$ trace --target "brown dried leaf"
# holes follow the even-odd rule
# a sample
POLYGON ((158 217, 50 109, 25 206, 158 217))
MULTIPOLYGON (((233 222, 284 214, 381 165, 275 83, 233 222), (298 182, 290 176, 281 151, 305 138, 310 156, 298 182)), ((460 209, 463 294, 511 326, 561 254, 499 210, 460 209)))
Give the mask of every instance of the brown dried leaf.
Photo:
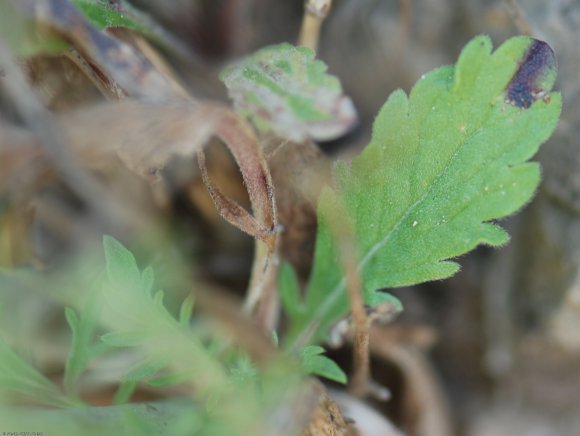
POLYGON ((222 217, 243 231, 265 242, 269 249, 273 249, 275 238, 273 233, 277 225, 276 208, 270 174, 259 143, 250 126, 227 108, 211 103, 184 102, 161 104, 145 104, 129 100, 114 104, 103 104, 61 115, 58 120, 68 140, 83 162, 94 168, 106 168, 116 156, 133 172, 154 182, 159 176, 159 172, 172 158, 191 155, 197 151, 204 181, 222 217), (202 149, 212 136, 218 137, 230 150, 240 168, 250 199, 255 216, 251 215, 239 205, 222 194, 212 183, 207 175, 202 149))
POLYGON ((169 80, 165 77, 143 56, 135 48, 96 28, 75 8, 69 0, 20 0, 17 5, 23 8, 40 22, 47 25, 74 43, 91 61, 94 68, 103 70, 105 78, 110 78, 115 82, 131 97, 152 101, 164 101, 175 97, 175 90, 169 80))
POLYGON ((302 143, 284 142, 276 137, 265 148, 268 163, 276 190, 276 199, 278 219, 283 230, 280 235, 280 251, 281 259, 292 264, 300 278, 305 280, 309 275, 312 262, 316 232, 316 201, 321 187, 330 182, 330 177, 332 161, 324 155, 315 143, 308 141, 302 143))
MULTIPOLYGON (((106 171, 114 166, 119 159, 134 173, 152 182, 159 181, 160 171, 171 159, 198 153, 203 179, 221 216, 241 230, 266 243, 270 253, 274 248, 277 219, 275 202, 270 174, 259 143, 250 126, 230 110, 225 107, 210 103, 183 102, 162 104, 148 104, 126 100, 118 103, 104 103, 78 110, 59 114, 56 119, 68 144, 81 163, 92 169, 106 171), (208 179, 202 149, 213 135, 222 140, 232 153, 241 171, 255 216, 249 213, 234 201, 229 199, 208 179)), ((0 133, 0 150, 3 162, 15 162, 20 166, 31 163, 44 155, 31 134, 5 125, 0 133)))

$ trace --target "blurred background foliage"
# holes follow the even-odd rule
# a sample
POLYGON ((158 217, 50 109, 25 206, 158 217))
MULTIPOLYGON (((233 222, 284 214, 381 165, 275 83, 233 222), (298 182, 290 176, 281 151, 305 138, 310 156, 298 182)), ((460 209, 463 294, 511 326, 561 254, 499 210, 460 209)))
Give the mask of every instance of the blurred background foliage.
MULTIPOLYGON (((394 291, 406 307, 398 322, 376 336, 372 364, 374 378, 391 390, 391 400, 373 405, 408 435, 448 435, 450 431, 477 436, 516 434, 571 435, 580 427, 580 279, 580 158, 578 142, 580 135, 580 1, 571 0, 336 0, 322 31, 318 56, 340 80, 359 112, 359 123, 346 137, 320 144, 321 151, 305 145, 280 150, 269 160, 274 182, 302 177, 300 164, 326 169, 329 156, 351 156, 369 141, 371 121, 389 94, 399 86, 407 91, 427 70, 452 62, 467 41, 480 32, 491 35, 495 45, 515 34, 528 33, 551 44, 559 62, 558 84, 565 101, 560 126, 539 154, 545 176, 535 201, 522 213, 504 223, 513 237, 509 246, 497 252, 482 248, 462 260, 463 271, 451 280, 394 291)), ((108 220, 117 208, 106 198, 84 199, 62 172, 26 159, 27 148, 16 159, 0 155, 0 263, 6 272, 0 279, 2 339, 38 370, 43 394, 61 402, 50 383, 62 377, 72 338, 64 316, 64 306, 71 306, 81 290, 70 285, 96 281, 95 262, 102 267, 101 237, 106 232, 131 247, 142 265, 154 265, 157 285, 165 290, 165 305, 176 316, 192 285, 218 295, 241 295, 250 277, 253 240, 218 217, 191 157, 172 161, 164 171, 166 185, 149 190, 142 181, 113 163, 99 169, 99 178, 131 212, 108 220), (23 268, 54 273, 50 280, 20 277, 23 268), (101 259, 79 265, 70 260, 84 257, 101 259)), ((135 0, 106 2, 106 9, 121 8, 125 22, 106 18, 102 25, 131 23, 127 28, 108 29, 109 34, 134 44, 142 35, 165 60, 182 87, 196 97, 226 101, 226 90, 217 77, 223 66, 268 44, 296 41, 303 13, 302 0, 135 0)), ((44 106, 58 114, 99 102, 117 92, 114 87, 103 93, 101 80, 86 73, 74 52, 54 55, 80 34, 58 31, 66 37, 47 40, 42 32, 24 43, 20 33, 29 18, 2 14, 2 33, 14 36, 25 73, 44 106)), ((312 205, 281 181, 279 190, 295 204, 279 206, 293 224, 285 256, 295 264, 302 280, 308 274, 315 223, 312 205)), ((143 433, 159 434, 155 426, 172 414, 189 417, 189 423, 173 419, 174 434, 186 434, 207 416, 187 402, 188 414, 173 411, 150 424, 148 405, 127 405, 120 409, 102 409, 106 418, 73 416, 81 413, 67 408, 67 422, 105 421, 129 423, 143 433)), ((88 370, 86 402, 111 405, 122 368, 136 357, 130 353, 109 357, 88 370)), ((230 196, 246 206, 250 205, 238 169, 221 144, 208 147, 208 167, 213 180, 230 196)), ((25 131, 4 129, 4 123, 23 124, 13 101, 5 92, 0 93, 0 152, 31 142, 25 131)), ((96 122, 77 126, 96 148, 108 132, 96 122)), ((161 394, 142 387, 136 390, 132 401, 145 401, 184 395, 180 391, 161 394)), ((45 433, 63 431, 61 418, 35 411, 45 433)), ((1 432, 21 422, 16 411, 5 409, 0 416, 1 432)), ((135 85, 136 92, 151 95, 154 73, 135 85)), ((350 355, 343 349, 331 354, 348 373, 350 355)), ((147 142, 147 132, 137 132, 126 141, 147 142)), ((168 125, 162 133, 171 139, 174 129, 168 125)), ((1 1, 2 11, 12 7, 8 0, 1 1)), ((81 49, 90 52, 96 47, 87 43, 81 49)), ((161 414, 166 404, 152 406, 161 414)), ((81 8, 91 2, 73 1, 81 8)), ((121 116, 119 125, 132 122, 121 116)), ((79 434, 72 423, 69 434, 79 434)))

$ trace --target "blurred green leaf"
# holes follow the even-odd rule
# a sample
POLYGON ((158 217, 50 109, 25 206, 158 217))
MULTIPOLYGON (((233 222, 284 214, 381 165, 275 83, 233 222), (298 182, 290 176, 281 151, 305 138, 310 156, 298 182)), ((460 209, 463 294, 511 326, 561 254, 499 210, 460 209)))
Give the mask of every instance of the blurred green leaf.
POLYGON ((69 43, 56 34, 51 32, 45 27, 40 26, 16 8, 11 0, 0 0, 0 35, 5 38, 14 52, 21 57, 26 58, 41 54, 56 54, 61 52, 69 47, 69 43))
POLYGON ((191 375, 187 371, 182 373, 175 373, 158 376, 146 381, 147 384, 153 387, 165 387, 177 385, 182 384, 186 382, 191 379, 191 375))
POLYGON ((154 375, 162 369, 168 366, 170 360, 166 357, 167 358, 155 359, 149 359, 144 361, 140 363, 123 376, 120 378, 124 382, 128 382, 130 381, 139 382, 154 375))
POLYGON ((180 307, 179 316, 179 322, 183 327, 188 327, 190 323, 193 311, 194 304, 194 300, 193 296, 189 296, 185 298, 180 307))
POLYGON ((326 72, 327 68, 323 62, 314 58, 314 53, 308 48, 293 46, 287 43, 264 48, 222 71, 220 78, 228 88, 229 96, 233 99, 235 109, 253 122, 260 131, 267 132, 272 131, 278 135, 298 142, 308 138, 319 140, 333 139, 347 132, 358 119, 351 99, 344 95, 339 80, 326 72))
POLYGON ((127 404, 130 401, 131 397, 137 388, 139 384, 139 382, 135 380, 123 380, 119 386, 114 396, 113 403, 117 405, 127 404))
POLYGON ((282 305, 287 314, 292 318, 298 317, 304 310, 304 304, 300 295, 300 290, 297 276, 292 266, 287 263, 283 263, 280 268, 278 279, 278 286, 282 305))
POLYGON ((92 24, 101 29, 113 27, 122 27, 130 29, 146 34, 149 32, 146 23, 142 23, 142 15, 126 1, 122 0, 117 0, 114 2, 106 0, 70 0, 83 14, 92 24))
POLYGON ((65 308, 65 316, 72 333, 72 340, 71 349, 65 365, 64 384, 67 393, 76 395, 77 385, 78 380, 90 360, 98 352, 103 351, 103 348, 94 344, 96 335, 96 331, 98 312, 94 306, 94 301, 87 305, 80 318, 72 308, 65 308))
POLYGON ((346 384, 347 380, 347 376, 337 364, 329 358, 321 355, 325 350, 319 346, 307 346, 301 351, 302 365, 304 370, 307 374, 311 374, 326 378, 339 383, 346 384))
POLYGON ((104 236, 103 240, 108 278, 112 283, 125 286, 129 286, 137 289, 141 289, 142 283, 141 274, 136 262, 135 258, 132 253, 123 246, 120 242, 109 236, 104 236))
POLYGON ((155 278, 153 269, 150 265, 143 270, 141 280, 142 278, 142 285, 141 283, 142 289, 146 292, 151 293, 153 288, 155 278))
POLYGON ((239 385, 245 385, 254 384, 257 380, 258 376, 258 372, 256 368, 248 357, 244 355, 238 356, 234 365, 230 370, 233 382, 239 385))
POLYGON ((0 338, 0 401, 12 401, 14 394, 33 404, 40 404, 59 407, 64 407, 79 404, 66 398, 54 384, 19 356, 0 338))
MULTIPOLYGON (((56 410, 44 408, 18 407, 0 407, 0 424, 3 429, 12 429, 17 432, 24 428, 46 435, 71 436, 100 436, 109 434, 138 435, 148 436, 164 434, 178 435, 167 431, 168 423, 173 423, 183 416, 187 416, 200 408, 190 401, 182 401, 143 403, 138 403, 122 405, 99 407, 77 407, 56 410)), ((185 436, 186 432, 179 434, 185 436)))

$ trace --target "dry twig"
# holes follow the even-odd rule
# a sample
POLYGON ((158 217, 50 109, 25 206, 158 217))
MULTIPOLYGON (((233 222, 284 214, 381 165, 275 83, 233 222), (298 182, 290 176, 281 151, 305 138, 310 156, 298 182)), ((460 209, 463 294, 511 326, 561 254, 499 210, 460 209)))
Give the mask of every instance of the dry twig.
POLYGON ((305 10, 298 44, 302 46, 307 47, 315 51, 317 50, 319 41, 322 24, 329 13, 332 5, 332 0, 305 0, 305 10))

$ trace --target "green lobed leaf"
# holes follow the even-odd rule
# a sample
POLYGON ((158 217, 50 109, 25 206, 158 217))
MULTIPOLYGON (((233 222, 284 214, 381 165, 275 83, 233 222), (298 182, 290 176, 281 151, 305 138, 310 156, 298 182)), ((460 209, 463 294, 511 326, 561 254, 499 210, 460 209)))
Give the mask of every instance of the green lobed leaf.
POLYGON ((326 72, 327 68, 323 61, 315 60, 313 51, 304 47, 296 47, 286 43, 264 48, 235 64, 223 70, 219 78, 225 83, 236 110, 251 120, 258 129, 263 132, 273 131, 280 136, 296 141, 301 141, 307 138, 318 140, 326 140, 336 138, 350 129, 356 121, 356 113, 352 101, 344 95, 339 80, 326 72))
MULTIPOLYGON (((197 385, 207 389, 210 387, 227 389, 227 379, 219 363, 211 355, 209 351, 189 327, 176 319, 168 312, 163 303, 164 291, 151 292, 151 287, 155 280, 153 271, 146 269, 142 274, 132 253, 112 237, 105 236, 103 240, 108 279, 98 294, 102 305, 102 322, 109 331, 101 337, 103 343, 111 347, 136 347, 144 355, 143 360, 124 377, 125 385, 119 392, 119 398, 123 399, 139 379, 146 377, 159 370, 166 369, 174 374, 189 373, 189 381, 195 380, 197 385), (205 374, 204 378, 197 378, 199 374, 205 374), (167 362, 164 369, 162 362, 167 362)), ((190 303, 184 303, 182 315, 184 320, 190 303)))
POLYGON ((337 364, 329 358, 321 355, 325 350, 319 346, 306 346, 301 353, 303 370, 308 374, 311 374, 323 377, 333 381, 345 384, 347 381, 347 376, 337 364))
POLYGON ((459 265, 450 260, 471 250, 480 244, 499 246, 508 242, 508 234, 492 221, 514 213, 530 200, 540 181, 539 164, 527 162, 555 129, 561 109, 561 95, 550 92, 555 76, 555 60, 547 44, 525 37, 513 37, 492 53, 492 44, 488 36, 477 36, 464 48, 455 66, 442 67, 424 75, 407 96, 401 89, 392 93, 375 120, 371 142, 351 164, 339 163, 335 170, 336 187, 326 187, 319 197, 318 210, 319 221, 314 264, 302 313, 291 312, 290 342, 314 329, 311 341, 325 340, 330 325, 348 311, 348 303, 337 243, 331 231, 338 210, 346 209, 354 231, 358 262, 367 304, 376 303, 377 289, 410 285, 448 277, 459 271, 459 265))

